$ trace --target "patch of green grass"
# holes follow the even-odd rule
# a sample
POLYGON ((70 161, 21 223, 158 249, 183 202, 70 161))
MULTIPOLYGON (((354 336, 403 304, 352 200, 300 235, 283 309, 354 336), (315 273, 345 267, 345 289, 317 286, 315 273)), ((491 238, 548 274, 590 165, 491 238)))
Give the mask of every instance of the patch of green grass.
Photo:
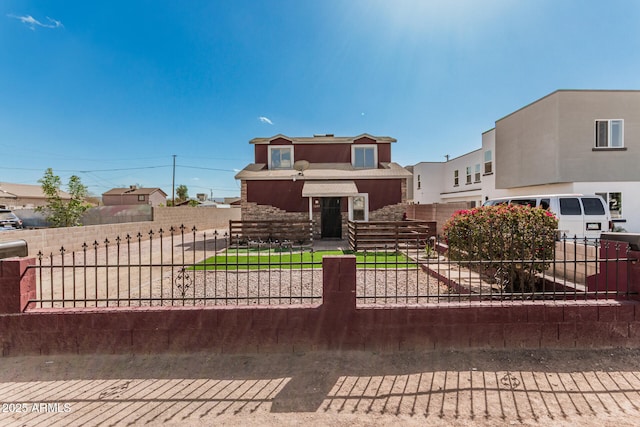
MULTIPOLYGON (((346 251, 337 250, 329 251, 303 252, 271 252, 267 251, 253 252, 230 250, 224 253, 208 258, 204 261, 195 265, 192 269, 199 270, 252 270, 273 268, 274 269, 302 269, 321 268, 323 256, 344 255, 346 251)), ((358 268, 373 268, 390 269, 397 268, 401 269, 412 268, 417 268, 417 265, 410 260, 405 255, 398 253, 372 252, 363 253, 359 252, 354 253, 350 251, 348 253, 356 256, 356 264, 358 268)))

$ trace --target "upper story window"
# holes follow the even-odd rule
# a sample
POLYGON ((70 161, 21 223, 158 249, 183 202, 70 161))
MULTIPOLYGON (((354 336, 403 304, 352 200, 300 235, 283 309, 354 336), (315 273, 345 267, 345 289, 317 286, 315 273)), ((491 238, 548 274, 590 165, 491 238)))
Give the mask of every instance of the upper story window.
POLYGON ((488 150, 484 152, 484 174, 491 174, 492 172, 492 151, 488 150))
POLYGON ((471 184, 472 182, 471 167, 466 167, 466 184, 471 184))
POLYGON ((354 168, 377 168, 377 145, 353 145, 352 148, 352 164, 354 168))
POLYGON ((454 170, 454 186, 459 186, 459 170, 454 170))
POLYGON ((138 195, 138 201, 145 201, 145 195, 138 195))
POLYGON ((474 181, 475 183, 479 183, 481 180, 481 166, 480 164, 476 164, 475 167, 474 177, 474 181))
POLYGON ((421 189, 421 179, 420 175, 417 175, 417 189, 421 189))
POLYGON ((275 146, 269 148, 269 169, 291 169, 293 164, 293 147, 289 146, 275 146))
POLYGON ((595 148, 620 148, 624 147, 623 120, 619 119, 614 120, 596 120, 595 125, 595 148))

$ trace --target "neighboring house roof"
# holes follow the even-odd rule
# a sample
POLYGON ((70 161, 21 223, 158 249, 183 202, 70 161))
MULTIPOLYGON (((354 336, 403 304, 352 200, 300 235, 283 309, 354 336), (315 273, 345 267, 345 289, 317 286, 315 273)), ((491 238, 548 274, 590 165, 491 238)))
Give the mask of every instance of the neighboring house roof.
MULTIPOLYGON (((0 182, 0 198, 9 198, 16 199, 20 198, 39 199, 46 199, 47 197, 44 193, 40 185, 18 184, 0 182)), ((71 194, 60 190, 60 197, 63 199, 71 199, 71 194)))
POLYGON ((372 179, 407 178, 412 176, 411 172, 393 162, 387 163, 380 163, 380 167, 375 169, 365 169, 355 168, 349 163, 311 163, 308 168, 301 174, 292 169, 267 169, 265 164, 250 164, 236 175, 234 179, 247 180, 291 180, 294 178, 303 180, 339 180, 372 179))
POLYGON ((158 188, 134 188, 128 187, 126 188, 114 188, 102 194, 103 196, 118 195, 149 195, 159 191, 161 193, 166 197, 167 195, 162 189, 158 188))
POLYGON ((368 138, 374 140, 379 143, 388 143, 397 142, 396 139, 386 136, 373 136, 364 132, 363 134, 353 137, 336 137, 332 134, 315 135, 312 137, 291 137, 281 134, 270 137, 255 138, 249 141, 252 144, 268 144, 272 141, 280 138, 288 140, 295 144, 302 144, 306 143, 311 144, 316 144, 320 143, 327 144, 333 144, 335 143, 340 144, 351 143, 362 138, 368 138))
POLYGON ((239 197, 225 197, 223 202, 226 204, 240 204, 241 202, 241 198, 239 197))

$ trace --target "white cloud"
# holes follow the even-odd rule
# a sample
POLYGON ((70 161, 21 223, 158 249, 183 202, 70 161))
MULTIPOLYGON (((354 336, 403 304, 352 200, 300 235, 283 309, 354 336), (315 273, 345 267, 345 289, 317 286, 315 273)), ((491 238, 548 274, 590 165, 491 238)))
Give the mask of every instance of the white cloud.
POLYGON ((260 122, 270 124, 268 125, 273 125, 273 123, 269 118, 264 116, 257 117, 260 122))
POLYGON ((25 16, 8 15, 9 17, 14 18, 19 20, 23 23, 28 26, 34 31, 36 26, 46 28, 55 28, 64 27, 60 21, 47 17, 48 22, 41 22, 29 15, 25 16))

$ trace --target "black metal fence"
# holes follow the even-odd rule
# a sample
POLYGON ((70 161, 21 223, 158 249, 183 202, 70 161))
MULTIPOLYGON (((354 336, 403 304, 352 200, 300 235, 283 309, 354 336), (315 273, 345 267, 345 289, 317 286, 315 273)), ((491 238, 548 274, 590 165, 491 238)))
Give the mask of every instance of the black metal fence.
MULTIPOLYGON (((367 251, 363 253, 367 261, 358 273, 357 298, 361 304, 387 304, 391 303, 414 304, 472 301, 575 300, 600 299, 628 299, 637 298, 640 277, 631 277, 631 266, 638 261, 639 252, 631 252, 629 246, 621 242, 569 238, 565 236, 559 240, 551 239, 546 250, 516 251, 541 256, 524 258, 502 257, 475 257, 469 252, 454 254, 442 239, 432 238, 424 245, 400 246, 388 246, 376 251, 367 251)), ((513 252, 506 250, 502 254, 513 252)))
POLYGON ((444 241, 434 238, 411 245, 394 245, 354 252, 347 250, 315 250, 313 246, 246 241, 241 245, 234 239, 216 232, 202 232, 182 226, 177 229, 151 231, 83 245, 82 251, 68 252, 63 248, 56 254, 38 254, 36 266, 37 298, 33 301, 38 308, 203 305, 315 304, 322 301, 322 257, 327 254, 353 253, 356 257, 356 295, 358 304, 416 304, 472 301, 578 299, 610 298, 627 299, 637 297, 636 287, 631 286, 630 263, 637 262, 637 252, 630 253, 628 246, 620 243, 567 239, 552 242, 552 250, 532 252, 544 255, 538 259, 477 259, 461 256, 452 257, 444 241))
POLYGON ((178 229, 153 231, 83 245, 82 251, 69 253, 63 248, 56 254, 38 254, 35 267, 37 279, 37 299, 33 301, 39 307, 110 307, 133 306, 212 305, 291 304, 317 303, 321 302, 321 261, 314 261, 313 248, 308 247, 248 241, 242 245, 230 245, 231 238, 227 235, 220 236, 217 232, 198 232, 194 227, 190 230, 183 226, 178 229))

